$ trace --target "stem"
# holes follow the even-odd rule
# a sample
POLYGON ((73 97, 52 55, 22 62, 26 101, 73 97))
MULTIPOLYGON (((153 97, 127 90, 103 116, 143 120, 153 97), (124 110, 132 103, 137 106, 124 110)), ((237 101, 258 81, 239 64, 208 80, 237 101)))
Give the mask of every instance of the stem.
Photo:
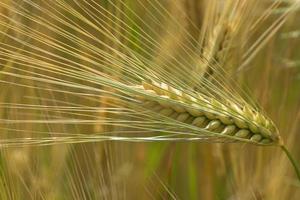
POLYGON ((294 159, 289 151, 286 147, 287 146, 282 145, 281 148, 285 153, 293 166, 297 176, 297 177, 300 182, 300 170, 299 166, 294 159))

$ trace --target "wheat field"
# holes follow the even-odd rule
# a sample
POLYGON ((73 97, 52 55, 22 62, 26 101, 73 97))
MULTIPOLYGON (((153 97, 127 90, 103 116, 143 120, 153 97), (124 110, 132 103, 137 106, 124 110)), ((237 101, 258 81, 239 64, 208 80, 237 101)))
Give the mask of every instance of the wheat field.
POLYGON ((87 0, 1 0, 0 5, 0 199, 75 200, 122 199, 257 200, 267 200, 300 199, 300 148, 299 144, 300 122, 300 1, 296 0, 87 0))

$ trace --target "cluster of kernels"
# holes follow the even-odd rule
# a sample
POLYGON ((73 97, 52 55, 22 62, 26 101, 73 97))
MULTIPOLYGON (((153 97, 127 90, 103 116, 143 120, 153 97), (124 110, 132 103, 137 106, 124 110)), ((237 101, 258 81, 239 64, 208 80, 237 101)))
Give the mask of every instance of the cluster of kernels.
POLYGON ((218 63, 222 63, 225 61, 221 59, 225 58, 224 57, 224 55, 229 46, 229 42, 232 35, 230 33, 234 30, 232 26, 229 24, 224 24, 220 25, 217 25, 213 30, 212 35, 210 35, 207 45, 206 49, 209 51, 205 52, 205 58, 210 59, 211 59, 218 62, 218 63))
POLYGON ((251 140, 251 141, 263 144, 267 144, 276 142, 277 138, 274 137, 268 128, 271 126, 271 123, 261 115, 253 111, 247 107, 241 108, 235 104, 230 103, 228 107, 213 99, 209 100, 198 94, 196 98, 172 87, 164 83, 160 84, 152 81, 153 84, 143 83, 143 89, 147 92, 159 95, 160 99, 155 101, 144 99, 144 105, 161 114, 185 123, 191 124, 208 131, 212 131, 224 135, 228 135, 251 140), (230 113, 234 112, 235 115, 242 116, 246 116, 247 120, 254 122, 252 123, 248 123, 241 118, 233 118, 227 115, 214 112, 217 108, 230 113), (169 101, 170 99, 176 101, 176 104, 169 101), (253 124, 255 121, 258 125, 253 124), (205 104, 205 107, 200 106, 205 104))

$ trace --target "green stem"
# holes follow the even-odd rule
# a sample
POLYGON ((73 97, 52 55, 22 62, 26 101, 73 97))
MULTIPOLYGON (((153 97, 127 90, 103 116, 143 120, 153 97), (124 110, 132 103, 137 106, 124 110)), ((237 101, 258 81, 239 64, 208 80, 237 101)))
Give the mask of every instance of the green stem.
POLYGON ((292 164, 296 173, 298 179, 300 182, 300 170, 299 166, 293 158, 291 154, 286 147, 287 146, 282 145, 281 148, 285 153, 292 164))

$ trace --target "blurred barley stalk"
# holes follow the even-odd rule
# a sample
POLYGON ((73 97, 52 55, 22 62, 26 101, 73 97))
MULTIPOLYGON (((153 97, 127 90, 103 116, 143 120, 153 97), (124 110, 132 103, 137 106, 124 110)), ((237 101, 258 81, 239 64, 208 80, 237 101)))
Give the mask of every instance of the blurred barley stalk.
MULTIPOLYGON (((1 141, 14 147, 1 149, 1 199, 192 199, 296 199, 300 196, 293 172, 285 157, 275 148, 263 148, 247 145, 198 143, 194 142, 177 142, 134 143, 107 141, 104 136, 124 136, 131 139, 142 132, 139 128, 146 131, 141 133, 162 136, 171 131, 172 125, 180 131, 180 124, 168 122, 169 126, 157 123, 146 114, 142 121, 138 112, 127 112, 124 102, 130 99, 131 89, 125 85, 138 84, 140 80, 149 78, 184 88, 186 92, 201 91, 204 82, 208 89, 208 95, 218 86, 226 88, 233 84, 243 90, 248 86, 257 100, 276 123, 284 139, 295 153, 300 149, 296 146, 299 129, 299 68, 297 64, 300 57, 297 47, 299 43, 297 17, 299 13, 290 10, 290 1, 277 1, 273 2, 252 0, 248 1, 158 1, 154 0, 128 1, 55 1, 51 2, 24 0, 16 2, 7 0, 0 3, 1 59, 1 141), (150 127, 160 131, 149 131, 150 127), (286 12, 290 16, 286 22, 286 12)), ((145 112, 145 108, 129 105, 133 108, 145 112)), ((225 94, 227 99, 236 93, 225 94)), ((157 121, 166 120, 160 116, 157 121)), ((245 99, 253 102, 253 98, 245 99)))

